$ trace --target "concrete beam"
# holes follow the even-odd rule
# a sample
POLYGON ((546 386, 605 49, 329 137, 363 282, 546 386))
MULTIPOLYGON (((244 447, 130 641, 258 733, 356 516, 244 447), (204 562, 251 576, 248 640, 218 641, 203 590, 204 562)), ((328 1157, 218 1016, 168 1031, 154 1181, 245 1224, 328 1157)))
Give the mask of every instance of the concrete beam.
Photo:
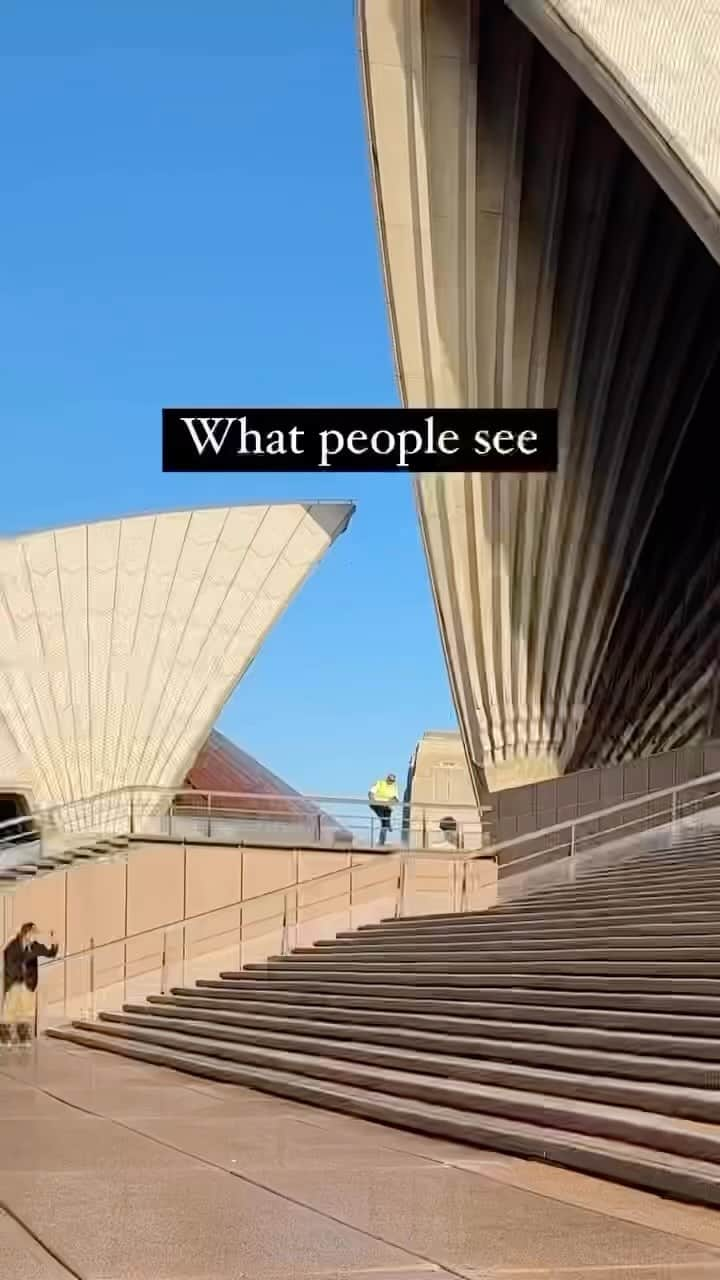
POLYGON ((719 618, 689 680, 677 666, 689 622, 686 593, 689 571, 710 566, 720 551, 720 528, 684 504, 683 515, 694 550, 690 566, 678 551, 678 477, 711 434, 713 392, 720 353, 720 276, 713 254, 720 251, 714 167, 701 183, 686 142, 672 149, 678 93, 673 90, 665 119, 646 81, 630 93, 631 59, 622 65, 623 87, 603 98, 617 51, 599 13, 606 2, 514 5, 519 17, 499 0, 373 0, 359 9, 364 81, 390 314, 402 395, 409 406, 560 407, 560 468, 557 476, 423 475, 417 481, 417 502, 442 638, 461 728, 479 793, 516 777, 529 781, 639 751, 661 751, 708 731, 716 702, 719 618), (654 665, 637 651, 638 631, 651 610, 656 624, 647 641, 654 665))

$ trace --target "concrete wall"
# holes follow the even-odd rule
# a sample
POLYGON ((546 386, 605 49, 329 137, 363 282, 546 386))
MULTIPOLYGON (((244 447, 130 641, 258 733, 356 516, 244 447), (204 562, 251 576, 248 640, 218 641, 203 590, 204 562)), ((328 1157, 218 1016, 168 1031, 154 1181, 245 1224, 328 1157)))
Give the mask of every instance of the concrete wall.
MULTIPOLYGON (((591 837, 616 828, 618 823, 633 820, 632 831, 639 832, 668 819, 669 799, 651 799, 654 793, 720 770, 720 741, 714 739, 699 746, 690 746, 642 759, 575 773, 556 779, 500 791, 494 795, 490 839, 495 843, 530 834, 537 830, 572 820, 624 801, 637 799, 638 804, 619 816, 608 816, 582 828, 581 837, 584 847, 591 846, 591 837)), ((543 849, 562 857, 567 853, 569 834, 562 833, 525 842, 500 854, 501 876, 514 860, 543 849)), ((690 792, 693 801, 712 791, 720 791, 720 783, 690 792)))
MULTIPOLYGON (((2 895, 2 945, 27 921, 33 920, 44 934, 54 930, 63 959, 41 966, 41 1023, 55 1023, 159 992, 162 986, 184 985, 281 952, 284 931, 288 946, 305 945, 395 913, 401 864, 399 856, 174 843, 137 840, 125 860, 92 863, 44 876, 2 895)), ((451 859, 436 857, 406 859, 403 875, 403 915, 459 909, 462 869, 451 859)), ((481 908, 494 903, 497 877, 493 860, 482 860, 466 871, 465 906, 481 908)))
POLYGON ((461 736, 458 731, 427 731, 417 744, 409 767, 405 798, 409 820, 409 843, 411 847, 434 847, 443 837, 438 823, 446 816, 455 818, 464 849, 481 848, 483 841, 483 808, 479 814, 473 785, 461 736))

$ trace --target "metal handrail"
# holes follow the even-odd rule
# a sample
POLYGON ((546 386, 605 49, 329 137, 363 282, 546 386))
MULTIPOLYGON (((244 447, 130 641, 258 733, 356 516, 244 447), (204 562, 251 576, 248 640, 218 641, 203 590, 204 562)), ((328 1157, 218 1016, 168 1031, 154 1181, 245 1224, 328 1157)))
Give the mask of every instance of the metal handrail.
MULTIPOLYGON (((128 785, 108 790, 42 807, 17 817, 0 821, 0 838, 4 830, 49 818, 63 811, 98 805, 102 802, 140 795, 148 798, 167 799, 172 802, 185 798, 199 800, 235 800, 264 802, 269 807, 256 810, 237 809, 238 816, 255 812, 268 816, 311 816, 291 807, 305 802, 310 805, 355 805, 365 808, 369 807, 368 795, 295 794, 289 795, 231 791, 163 787, 152 785, 128 785)), ((477 815, 481 820, 483 814, 492 812, 491 806, 480 806, 468 803, 399 801, 392 806, 395 810, 424 809, 446 813, 450 810, 477 815)), ((198 807, 203 814, 208 811, 206 804, 198 807)), ((335 815, 327 814, 331 820, 335 815)))
MULTIPOLYGON (((432 802, 422 807, 398 800, 394 828, 385 849, 377 839, 379 825, 367 797, 317 797, 318 802, 334 803, 334 810, 310 809, 310 796, 269 796, 252 792, 208 791, 132 785, 25 814, 0 822, 0 866, 8 868, 1 887, 14 888, 32 870, 50 875, 87 846, 106 846, 87 851, 102 859, 124 857, 126 844, 133 839, 210 841, 234 848, 257 845, 268 849, 307 848, 338 854, 347 850, 375 852, 432 847, 439 820, 451 806, 432 802), (354 813, 342 812, 342 805, 356 805, 354 813)), ((455 807, 458 848, 478 851, 487 837, 486 811, 465 803, 455 807)))
MULTIPOLYGON (((362 884, 363 892, 383 885, 395 898, 395 915, 400 918, 405 910, 408 863, 441 862, 452 872, 449 899, 452 911, 468 909, 468 863, 489 859, 502 866, 502 852, 552 834, 565 835, 564 841, 504 864, 515 873, 524 864, 560 851, 576 855, 579 841, 617 838, 617 834, 648 818, 646 811, 606 830, 577 835, 584 825, 661 801, 669 798, 669 804, 649 815, 662 821, 678 818, 679 813, 701 801, 707 804, 720 800, 720 790, 707 792, 708 785, 720 781, 720 773, 694 779, 653 793, 630 798, 602 809, 500 842, 477 853, 450 848, 410 852, 404 849, 388 849, 368 861, 356 862, 351 858, 346 865, 300 881, 296 859, 295 882, 235 900, 209 910, 183 917, 95 946, 92 938, 90 947, 68 953, 49 962, 48 967, 64 965, 90 957, 90 1007, 95 1009, 96 960, 100 950, 123 947, 123 982, 142 980, 157 969, 157 962, 138 972, 135 966, 151 956, 135 957, 131 963, 135 971, 129 980, 127 945, 142 938, 162 937, 161 988, 165 990, 168 962, 168 937, 183 931, 182 953, 183 981, 186 961, 186 928, 238 910, 240 964, 242 960, 244 924, 253 931, 273 920, 281 932, 280 953, 287 954, 291 933, 296 942, 300 926, 301 896, 303 888, 344 879, 349 886, 348 908, 352 922, 354 874, 382 864, 392 873, 362 884), (277 910, 245 922, 244 908, 271 898, 277 900, 277 910), (703 795, 693 798, 691 794, 703 788, 703 795), (289 908, 293 901, 293 919, 289 908)), ((338 897, 332 892, 306 905, 328 918, 328 905, 338 897)), ((223 923, 222 929, 210 932, 200 940, 203 944, 234 935, 236 929, 223 923)), ((118 984, 113 982, 102 984, 108 989, 118 984)), ((246 940, 252 944, 262 933, 246 940)))
MULTIPOLYGON (((340 852, 341 846, 378 850, 379 824, 367 797, 295 796, 272 796, 252 792, 208 791, 132 785, 23 814, 0 822, 0 858, 10 869, 19 862, 35 865, 48 856, 58 859, 87 843, 100 843, 112 836, 123 839, 143 836, 199 836, 233 846, 258 841, 267 847, 293 845, 340 852), (318 808, 323 803, 333 808, 318 808)), ((439 821, 453 806, 431 802, 423 807, 399 800, 391 843, 403 847, 428 847, 439 821)), ((477 850, 487 838, 487 811, 465 803, 454 808, 459 846, 477 850)), ((54 870, 48 862, 42 870, 54 870)))
MULTIPOLYGON (((720 781, 720 772, 716 772, 664 789, 646 793, 593 812, 485 846, 481 852, 468 854, 469 861, 478 856, 497 858, 499 866, 508 865, 515 866, 536 857, 545 856, 554 850, 541 850, 522 858, 514 859, 505 864, 498 856, 502 851, 557 833, 570 831, 572 846, 576 844, 576 833, 578 827, 639 806, 670 797, 670 807, 650 816, 654 817, 669 814, 672 821, 677 817, 679 793, 720 781)), ((640 821, 647 821, 648 815, 642 815, 617 826, 591 835, 607 837, 624 830, 640 821)), ((705 800, 720 799, 720 791, 701 797, 705 800)), ((686 805, 682 801, 680 808, 686 805)), ((559 844, 557 848, 565 847, 559 844)))
MULTIPOLYGON (((461 851, 437 849, 408 852, 404 850, 391 849, 375 856, 371 863, 352 864, 294 883, 235 900, 220 907, 214 908, 109 941, 101 946, 115 946, 157 933, 161 930, 172 930, 248 904, 298 891, 305 887, 350 874, 354 871, 364 870, 369 866, 396 860, 403 868, 406 861, 444 861, 451 865, 461 865, 465 876, 468 863, 485 860, 496 860, 498 851, 553 832, 567 831, 568 827, 575 827, 628 807, 633 807, 644 802, 641 798, 626 802, 545 828, 489 846, 481 852, 465 854, 461 851)), ((647 820, 645 814, 619 826, 590 834, 584 839, 605 838, 638 822, 647 820)), ((100 948, 92 948, 66 954, 46 963, 45 967, 50 967, 70 959, 80 958, 100 948)), ((513 868, 523 862, 567 847, 565 842, 549 848, 512 861, 513 868)), ((653 793, 653 799, 675 792, 693 784, 687 783, 663 793, 653 793)), ((720 790, 702 798, 720 800, 720 790)), ((385 882, 377 879, 363 888, 372 888, 385 882)), ((674 809, 668 808, 652 816, 659 816, 672 813, 674 809)), ((333 900, 333 894, 320 900, 321 904, 333 900)), ((710 776, 692 781, 699 783, 711 780, 710 776)), ((256 924, 273 917, 269 915, 251 923, 256 924)))
MULTIPOLYGON (((507 862, 501 857, 505 852, 553 834, 569 833, 570 853, 575 852, 578 829, 611 815, 625 813, 650 802, 670 798, 670 807, 652 816, 677 816, 678 803, 682 809, 694 802, 683 799, 687 794, 720 781, 720 771, 655 791, 641 794, 587 814, 484 846, 481 850, 469 850, 463 855, 472 858, 494 856, 504 866, 517 868, 521 865, 548 856, 562 845, 534 852, 507 862)), ((213 792, 201 793, 190 790, 175 791, 167 788, 153 787, 124 787, 86 799, 39 811, 0 823, 0 839, 3 831, 20 826, 27 832, 27 825, 42 814, 56 813, 61 809, 88 807, 110 800, 136 796, 166 797, 173 803, 177 797, 190 797, 196 800, 201 796, 219 799, 240 798, 240 794, 233 792, 213 792)), ((432 802, 426 805, 413 805, 409 802, 400 802, 398 806, 404 812, 414 809, 422 811, 446 811, 450 806, 432 802)), ((645 819, 643 815, 596 834, 607 837, 633 826, 645 819)), ((482 811, 472 806, 457 805, 455 811, 469 810, 484 825, 482 811)), ((348 798, 344 801, 367 805, 367 798, 348 798)), ((249 799, 269 799, 250 793, 241 797, 245 802, 249 799)), ((595 832, 580 838, 586 840, 594 838, 595 832)), ((441 848, 433 851, 441 855, 446 851, 441 848)), ((458 850, 456 856, 462 856, 464 851, 458 850)), ((319 852, 331 851, 320 848, 319 852)), ((279 816, 271 813, 270 818, 279 816)))
MULTIPOLYGON (((353 871, 364 870, 375 863, 392 861, 393 857, 398 859, 409 856, 401 850, 379 856, 370 863, 357 864, 335 869, 317 876, 250 896, 241 898, 206 911, 155 926, 151 928, 110 940, 99 945, 64 954, 43 962, 43 970, 92 954, 105 947, 115 947, 164 931, 168 931, 192 924, 217 914, 239 908, 266 898, 276 897, 302 889, 310 885, 314 886, 321 882, 336 876, 345 875, 353 871)), ((385 882, 382 879, 363 886, 368 889, 385 882)), ((253 925, 273 917, 269 916, 252 922, 253 925)), ((447 862, 455 860, 448 857, 447 862)))
MULTIPOLYGON (((71 963, 88 959, 90 968, 87 989, 82 998, 88 1000, 91 1017, 95 1016, 96 998, 99 991, 121 986, 126 990, 128 981, 140 981, 159 970, 161 994, 165 992, 168 966, 168 939, 181 931, 183 936, 181 963, 184 981, 186 950, 185 930, 190 926, 234 911, 238 912, 240 956, 244 945, 243 924, 253 931, 273 920, 277 928, 282 918, 280 950, 286 955, 289 947, 289 931, 298 929, 303 923, 300 918, 302 890, 343 876, 348 881, 348 909, 352 921, 353 901, 353 876, 381 863, 392 873, 368 881, 363 873, 361 892, 384 887, 395 899, 395 916, 402 915, 406 889, 406 866, 408 862, 441 862, 454 871, 449 900, 455 905, 457 897, 456 874, 458 859, 452 854, 416 859, 402 850, 359 863, 351 862, 344 867, 257 894, 250 895, 205 911, 155 925, 149 928, 109 940, 97 946, 92 936, 89 946, 42 962, 43 971, 63 966, 65 975, 63 1005, 67 1016, 68 967, 71 963), (97 983, 97 963, 100 952, 122 947, 122 976, 113 981, 97 983), (161 940, 160 964, 152 951, 128 960, 128 944, 153 936, 161 940), (244 922, 244 908, 270 898, 279 899, 277 910, 244 922), (288 907, 290 898, 294 898, 294 919, 290 919, 288 907), (136 968, 147 961, 153 961, 143 969, 136 968)), ((236 926, 223 924, 221 928, 193 940, 205 943, 238 936, 236 926)), ((327 918, 328 906, 339 895, 331 894, 305 905, 319 910, 327 918)), ((467 892, 466 870, 469 859, 463 859, 462 903, 467 892)), ((419 885, 415 892, 424 892, 419 885)))
MULTIPOLYGON (((149 785, 145 786, 129 785, 35 810, 25 815, 0 822, 0 840, 3 831, 39 820, 69 809, 92 806, 105 801, 138 795, 176 800, 182 797, 230 799, 249 801, 261 800, 275 804, 286 801, 288 805, 303 801, 313 804, 352 804, 368 807, 368 796, 338 796, 300 793, 296 796, 269 796, 265 794, 209 790, 179 789, 149 785)), ((720 771, 665 788, 641 794, 574 819, 569 819, 486 847, 491 852, 516 846, 540 835, 548 835, 565 829, 573 824, 587 823, 647 802, 678 795, 682 792, 715 782, 720 783, 720 771)), ((491 808, 467 804, 452 804, 448 802, 416 802, 401 800, 394 807, 399 810, 465 811, 477 815, 481 823, 483 813, 491 812, 491 808)), ((263 816, 285 816, 280 809, 266 809, 263 816)), ((300 817, 305 815, 289 811, 292 816, 300 817)), ((243 811, 238 809, 238 817, 243 817, 243 811)))

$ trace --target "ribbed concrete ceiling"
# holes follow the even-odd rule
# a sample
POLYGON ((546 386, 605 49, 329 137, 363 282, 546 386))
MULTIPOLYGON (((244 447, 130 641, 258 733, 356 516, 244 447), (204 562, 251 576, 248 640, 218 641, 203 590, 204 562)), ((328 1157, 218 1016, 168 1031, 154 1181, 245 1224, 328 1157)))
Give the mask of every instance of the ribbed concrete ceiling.
MULTIPOLYGON (((707 601, 717 582, 720 509, 702 472, 714 440, 720 347, 720 272, 706 245, 719 246, 713 167, 701 184, 697 171, 709 147, 683 97, 693 57, 678 60, 675 84, 650 85, 639 30, 622 31, 640 11, 608 0, 513 4, 522 22, 499 0, 366 0, 359 12, 374 174, 393 335, 402 392, 408 405, 559 406, 561 462, 558 476, 421 476, 418 485, 419 508, 437 608, 463 734, 479 781, 484 773, 491 788, 680 744, 709 731, 717 708, 718 609, 707 601)), ((671 9, 662 3, 648 43, 666 38, 671 9)), ((708 6, 707 25, 693 28, 692 48, 718 28, 708 6)), ((720 96, 708 108, 716 124, 713 156, 720 157, 720 96)))

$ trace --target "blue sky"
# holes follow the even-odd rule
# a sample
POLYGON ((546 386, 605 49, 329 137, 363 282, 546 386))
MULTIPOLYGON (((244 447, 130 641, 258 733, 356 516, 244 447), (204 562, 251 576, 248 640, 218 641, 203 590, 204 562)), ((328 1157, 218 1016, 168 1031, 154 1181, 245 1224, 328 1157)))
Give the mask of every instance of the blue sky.
POLYGON ((298 475, 164 476, 160 470, 160 410, 163 404, 375 406, 397 405, 368 174, 351 0, 115 0, 4 0, 0 17, 0 103, 5 126, 0 231, 4 272, 0 330, 4 454, 2 524, 6 532, 147 510, 270 499, 351 497, 358 503, 356 518, 278 625, 222 715, 219 727, 286 779, 307 792, 362 793, 380 770, 402 771, 421 731, 455 723, 407 476, 298 475))

